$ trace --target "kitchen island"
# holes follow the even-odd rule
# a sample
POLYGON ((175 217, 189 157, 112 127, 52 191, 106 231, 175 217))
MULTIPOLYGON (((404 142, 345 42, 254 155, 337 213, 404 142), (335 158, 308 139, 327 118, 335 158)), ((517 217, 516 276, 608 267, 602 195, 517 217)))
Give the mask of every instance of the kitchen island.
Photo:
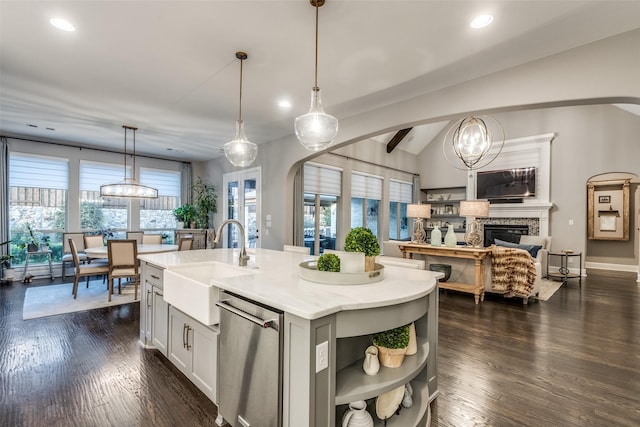
MULTIPOLYGON (((282 313, 282 321, 278 329, 281 336, 281 355, 279 359, 279 386, 278 423, 284 426, 337 426, 349 402, 363 399, 374 405, 376 396, 394 389, 410 381, 414 391, 414 405, 389 419, 387 426, 425 425, 429 415, 428 404, 437 394, 437 316, 438 304, 437 279, 441 273, 390 266, 384 269, 384 280, 375 283, 343 286, 309 282, 298 277, 299 264, 310 257, 300 254, 260 249, 252 252, 248 267, 237 267, 238 251, 230 249, 189 251, 139 256, 142 265, 141 322, 140 339, 145 346, 158 349, 218 405, 220 395, 228 389, 228 384, 219 384, 218 360, 220 327, 218 309, 210 299, 223 299, 228 292, 282 313), (416 324, 418 351, 415 355, 406 357, 401 368, 382 368, 377 376, 367 376, 362 369, 364 351, 371 341, 371 334, 412 322, 416 324), (192 283, 193 288, 179 288, 183 283, 192 283), (206 291, 206 297, 197 294, 206 291)), ((227 420, 233 425, 243 425, 235 420, 227 420)), ((220 414, 226 415, 223 407, 220 414)))

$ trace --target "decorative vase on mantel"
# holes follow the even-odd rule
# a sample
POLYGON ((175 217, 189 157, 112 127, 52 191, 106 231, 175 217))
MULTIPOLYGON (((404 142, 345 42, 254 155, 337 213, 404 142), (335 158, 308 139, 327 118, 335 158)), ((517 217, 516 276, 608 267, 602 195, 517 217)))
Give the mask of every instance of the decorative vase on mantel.
POLYGON ((446 234, 444 239, 446 248, 447 247, 455 247, 457 243, 457 238, 454 231, 453 225, 449 224, 448 226, 448 230, 446 234))

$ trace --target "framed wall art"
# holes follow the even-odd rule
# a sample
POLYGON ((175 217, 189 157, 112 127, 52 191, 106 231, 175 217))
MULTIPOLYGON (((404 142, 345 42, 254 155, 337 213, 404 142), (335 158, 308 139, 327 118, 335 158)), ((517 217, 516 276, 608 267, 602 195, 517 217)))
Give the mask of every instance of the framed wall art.
POLYGON ((588 202, 588 239, 593 240, 629 240, 629 207, 630 179, 624 179, 620 180, 598 181, 591 181, 587 184, 588 202))

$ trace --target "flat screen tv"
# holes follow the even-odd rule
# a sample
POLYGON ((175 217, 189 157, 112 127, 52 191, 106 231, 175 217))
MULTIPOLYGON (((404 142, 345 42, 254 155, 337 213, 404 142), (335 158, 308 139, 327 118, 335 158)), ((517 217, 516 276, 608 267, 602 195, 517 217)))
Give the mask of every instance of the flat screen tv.
POLYGON ((536 181, 536 167, 521 168, 478 172, 476 186, 478 199, 499 200, 509 200, 535 197, 536 181))

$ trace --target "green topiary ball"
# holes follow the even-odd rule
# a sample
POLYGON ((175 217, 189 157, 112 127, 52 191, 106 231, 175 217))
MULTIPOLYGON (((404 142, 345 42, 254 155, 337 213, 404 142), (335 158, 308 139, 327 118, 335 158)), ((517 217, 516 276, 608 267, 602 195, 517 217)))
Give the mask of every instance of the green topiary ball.
POLYGON ((392 349, 398 349, 408 347, 410 338, 409 325, 405 325, 397 328, 375 334, 373 337, 373 341, 374 345, 375 345, 392 349))
POLYGON ((331 253, 321 255, 318 259, 317 264, 317 268, 319 271, 340 272, 340 260, 338 256, 331 253))
POLYGON ((380 254, 380 247, 377 239, 370 229, 363 227, 358 227, 350 230, 345 239, 345 251, 350 252, 360 252, 365 254, 365 256, 376 256, 380 254))

